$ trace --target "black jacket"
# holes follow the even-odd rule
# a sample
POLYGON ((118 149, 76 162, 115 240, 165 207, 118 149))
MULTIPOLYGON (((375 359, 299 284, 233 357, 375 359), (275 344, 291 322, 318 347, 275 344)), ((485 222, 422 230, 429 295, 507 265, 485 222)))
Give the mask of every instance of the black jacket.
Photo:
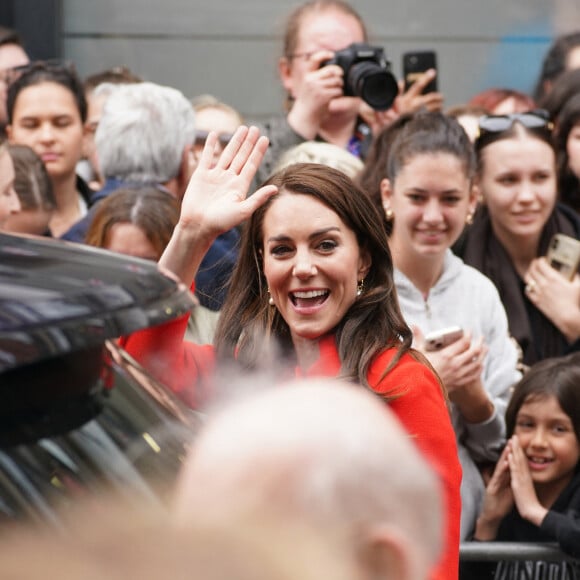
MULTIPOLYGON (((557 543, 562 551, 571 556, 580 559, 580 468, 569 484, 560 495, 551 508, 539 527, 522 518, 515 508, 505 517, 500 526, 496 541, 557 543)), ((497 563, 472 562, 461 566, 460 580, 543 580, 560 579, 580 580, 580 562, 505 562, 497 563)))

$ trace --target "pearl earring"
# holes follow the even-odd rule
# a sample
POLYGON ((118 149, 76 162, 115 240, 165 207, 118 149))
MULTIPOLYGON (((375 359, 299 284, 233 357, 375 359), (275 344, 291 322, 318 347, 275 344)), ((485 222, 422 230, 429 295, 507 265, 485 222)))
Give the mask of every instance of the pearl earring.
POLYGON ((361 279, 357 284, 357 289, 356 293, 357 297, 360 297, 364 292, 364 279, 361 279))
POLYGON ((388 222, 392 221, 394 217, 394 213, 392 209, 390 208, 389 208, 385 210, 385 217, 388 222))

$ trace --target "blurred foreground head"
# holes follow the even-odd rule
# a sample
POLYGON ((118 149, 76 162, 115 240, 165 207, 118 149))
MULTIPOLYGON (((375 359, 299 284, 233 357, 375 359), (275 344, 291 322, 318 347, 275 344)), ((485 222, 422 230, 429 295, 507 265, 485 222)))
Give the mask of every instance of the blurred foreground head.
POLYGON ((334 580, 352 580, 357 578, 329 548, 325 539, 318 537, 304 524, 294 523, 282 528, 259 516, 241 526, 233 526, 224 522, 212 524, 192 522, 186 526, 177 526, 166 511, 147 505, 131 506, 108 497, 101 497, 93 503, 76 505, 67 515, 65 530, 28 527, 3 530, 0 548, 0 577, 15 580, 40 580, 47 577, 47 562, 50 567, 50 576, 64 580, 161 580, 317 580, 328 577, 334 580))
MULTIPOLYGON (((357 579, 423 580, 439 555, 442 531, 441 500, 437 481, 394 416, 379 398, 360 387, 347 386, 339 381, 316 380, 301 384, 286 385, 252 394, 238 400, 211 416, 195 443, 182 473, 176 500, 176 515, 184 526, 192 521, 227 522, 234 527, 254 520, 259 514, 283 529, 299 524, 308 526, 317 536, 325 540, 346 569, 353 568, 357 579)), ((300 546, 287 546, 297 560, 301 558, 300 546)))

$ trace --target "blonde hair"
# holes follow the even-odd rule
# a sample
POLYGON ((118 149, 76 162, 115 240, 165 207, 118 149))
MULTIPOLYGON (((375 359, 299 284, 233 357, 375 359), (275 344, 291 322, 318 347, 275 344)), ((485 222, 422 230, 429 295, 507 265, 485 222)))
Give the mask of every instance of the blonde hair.
POLYGON ((353 180, 362 170, 364 166, 363 162, 345 149, 330 143, 315 141, 306 141, 287 150, 280 158, 275 167, 275 172, 279 171, 295 163, 316 163, 328 166, 338 170, 342 172, 353 180))
POLYGON ((240 125, 244 123, 244 120, 240 113, 233 107, 221 101, 211 94, 203 94, 195 97, 190 100, 195 113, 206 109, 217 109, 223 111, 236 117, 237 120, 240 125))

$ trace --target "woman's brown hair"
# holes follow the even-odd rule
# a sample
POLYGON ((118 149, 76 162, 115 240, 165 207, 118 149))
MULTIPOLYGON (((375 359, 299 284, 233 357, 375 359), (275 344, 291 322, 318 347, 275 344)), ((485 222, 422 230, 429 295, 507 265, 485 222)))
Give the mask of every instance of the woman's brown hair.
POLYGON ((85 239, 87 244, 97 247, 106 248, 111 230, 114 225, 120 223, 130 223, 139 227, 144 233, 156 250, 158 260, 168 243, 179 216, 179 202, 169 194, 152 187, 145 187, 137 190, 122 189, 113 193, 99 203, 85 239))
MULTIPOLYGON (((332 210, 355 234, 361 251, 367 251, 371 258, 370 269, 364 281, 365 290, 352 305, 335 329, 336 342, 342 367, 340 375, 368 387, 367 372, 374 357, 386 348, 393 347, 399 350, 390 368, 410 349, 412 334, 400 311, 393 279, 393 265, 381 216, 368 197, 350 178, 338 170, 318 164, 300 163, 289 166, 274 175, 266 182, 277 186, 281 195, 311 196, 332 210)), ((239 257, 230 288, 220 319, 215 341, 218 355, 221 360, 236 360, 247 369, 258 369, 274 343, 279 348, 289 364, 295 363, 289 327, 276 308, 269 305, 267 282, 263 274, 263 222, 269 207, 276 202, 276 195, 254 213, 244 229, 239 257)))
POLYGON ((56 207, 56 202, 50 177, 42 160, 33 149, 25 145, 11 144, 8 147, 13 162, 15 174, 14 188, 20 200, 22 209, 53 211, 56 207))

